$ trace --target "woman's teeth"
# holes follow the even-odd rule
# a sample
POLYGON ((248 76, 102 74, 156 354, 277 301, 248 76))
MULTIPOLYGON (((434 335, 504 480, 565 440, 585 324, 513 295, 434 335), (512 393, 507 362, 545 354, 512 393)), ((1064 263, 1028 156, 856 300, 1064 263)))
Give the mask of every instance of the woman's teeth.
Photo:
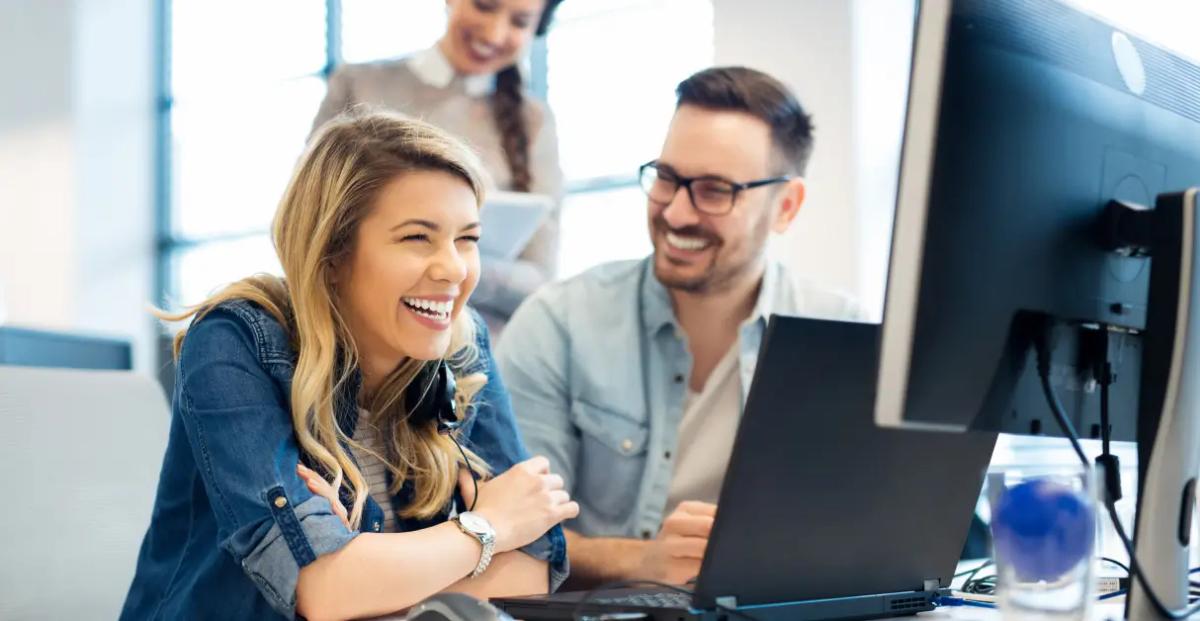
POLYGON ((494 50, 489 46, 484 45, 472 42, 469 47, 473 53, 479 57, 484 58, 489 58, 495 54, 494 50))
POLYGON ((694 251, 706 248, 710 242, 702 238, 684 237, 668 231, 665 236, 668 243, 672 246, 681 250, 694 251))
POLYGON ((418 298, 403 298, 404 304, 416 312, 425 316, 442 321, 448 321, 454 307, 454 301, 440 301, 418 298))

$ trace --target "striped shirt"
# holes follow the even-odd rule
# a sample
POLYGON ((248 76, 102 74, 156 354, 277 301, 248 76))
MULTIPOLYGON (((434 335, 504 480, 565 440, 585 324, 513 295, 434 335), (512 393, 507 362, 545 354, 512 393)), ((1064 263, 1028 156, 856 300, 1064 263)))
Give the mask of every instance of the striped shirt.
POLYGON ((358 421, 353 438, 355 443, 364 447, 375 453, 373 454, 353 444, 351 448, 355 459, 366 481, 370 495, 381 508, 384 514, 383 532, 396 532, 396 522, 397 518, 388 488, 388 466, 374 454, 386 455, 385 445, 378 430, 371 424, 367 410, 360 408, 358 421))

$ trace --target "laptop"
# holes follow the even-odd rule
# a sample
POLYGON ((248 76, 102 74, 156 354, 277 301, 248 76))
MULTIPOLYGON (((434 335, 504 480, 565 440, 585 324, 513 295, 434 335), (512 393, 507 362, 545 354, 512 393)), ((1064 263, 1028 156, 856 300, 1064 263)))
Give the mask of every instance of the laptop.
POLYGON ((877 428, 874 422, 875 379, 880 329, 878 325, 773 316, 770 320, 723 486, 705 559, 690 595, 659 588, 606 590, 588 593, 570 592, 533 597, 499 598, 493 602, 514 617, 530 620, 573 619, 578 607, 586 616, 613 619, 693 620, 860 619, 906 615, 933 609, 933 600, 950 585, 994 446, 996 434, 979 432, 960 434, 877 428))

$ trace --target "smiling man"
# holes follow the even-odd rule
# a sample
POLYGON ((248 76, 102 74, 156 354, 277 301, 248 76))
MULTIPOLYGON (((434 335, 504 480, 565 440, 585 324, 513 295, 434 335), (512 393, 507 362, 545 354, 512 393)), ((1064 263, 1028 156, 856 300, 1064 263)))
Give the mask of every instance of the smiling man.
POLYGON ((677 86, 677 106, 660 157, 640 167, 640 182, 648 198, 648 225, 655 252, 644 260, 607 264, 541 290, 516 311, 498 348, 497 359, 525 439, 533 453, 547 456, 581 506, 581 516, 567 524, 573 584, 580 587, 610 580, 649 579, 683 583, 697 575, 768 316, 776 314, 853 319, 853 307, 845 298, 798 284, 767 253, 768 237, 788 230, 804 201, 806 188, 803 176, 813 145, 811 118, 783 84, 759 71, 738 67, 702 70, 677 86))

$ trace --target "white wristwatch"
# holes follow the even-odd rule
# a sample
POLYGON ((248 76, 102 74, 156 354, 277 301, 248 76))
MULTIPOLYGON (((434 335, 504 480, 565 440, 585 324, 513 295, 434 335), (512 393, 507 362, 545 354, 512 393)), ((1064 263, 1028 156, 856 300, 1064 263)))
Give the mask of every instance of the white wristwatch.
POLYGON ((471 536, 481 543, 482 549, 480 559, 474 571, 469 575, 473 578, 479 576, 487 569, 492 559, 495 543, 495 532, 488 520, 478 513, 468 511, 456 515, 453 520, 463 532, 471 536))

